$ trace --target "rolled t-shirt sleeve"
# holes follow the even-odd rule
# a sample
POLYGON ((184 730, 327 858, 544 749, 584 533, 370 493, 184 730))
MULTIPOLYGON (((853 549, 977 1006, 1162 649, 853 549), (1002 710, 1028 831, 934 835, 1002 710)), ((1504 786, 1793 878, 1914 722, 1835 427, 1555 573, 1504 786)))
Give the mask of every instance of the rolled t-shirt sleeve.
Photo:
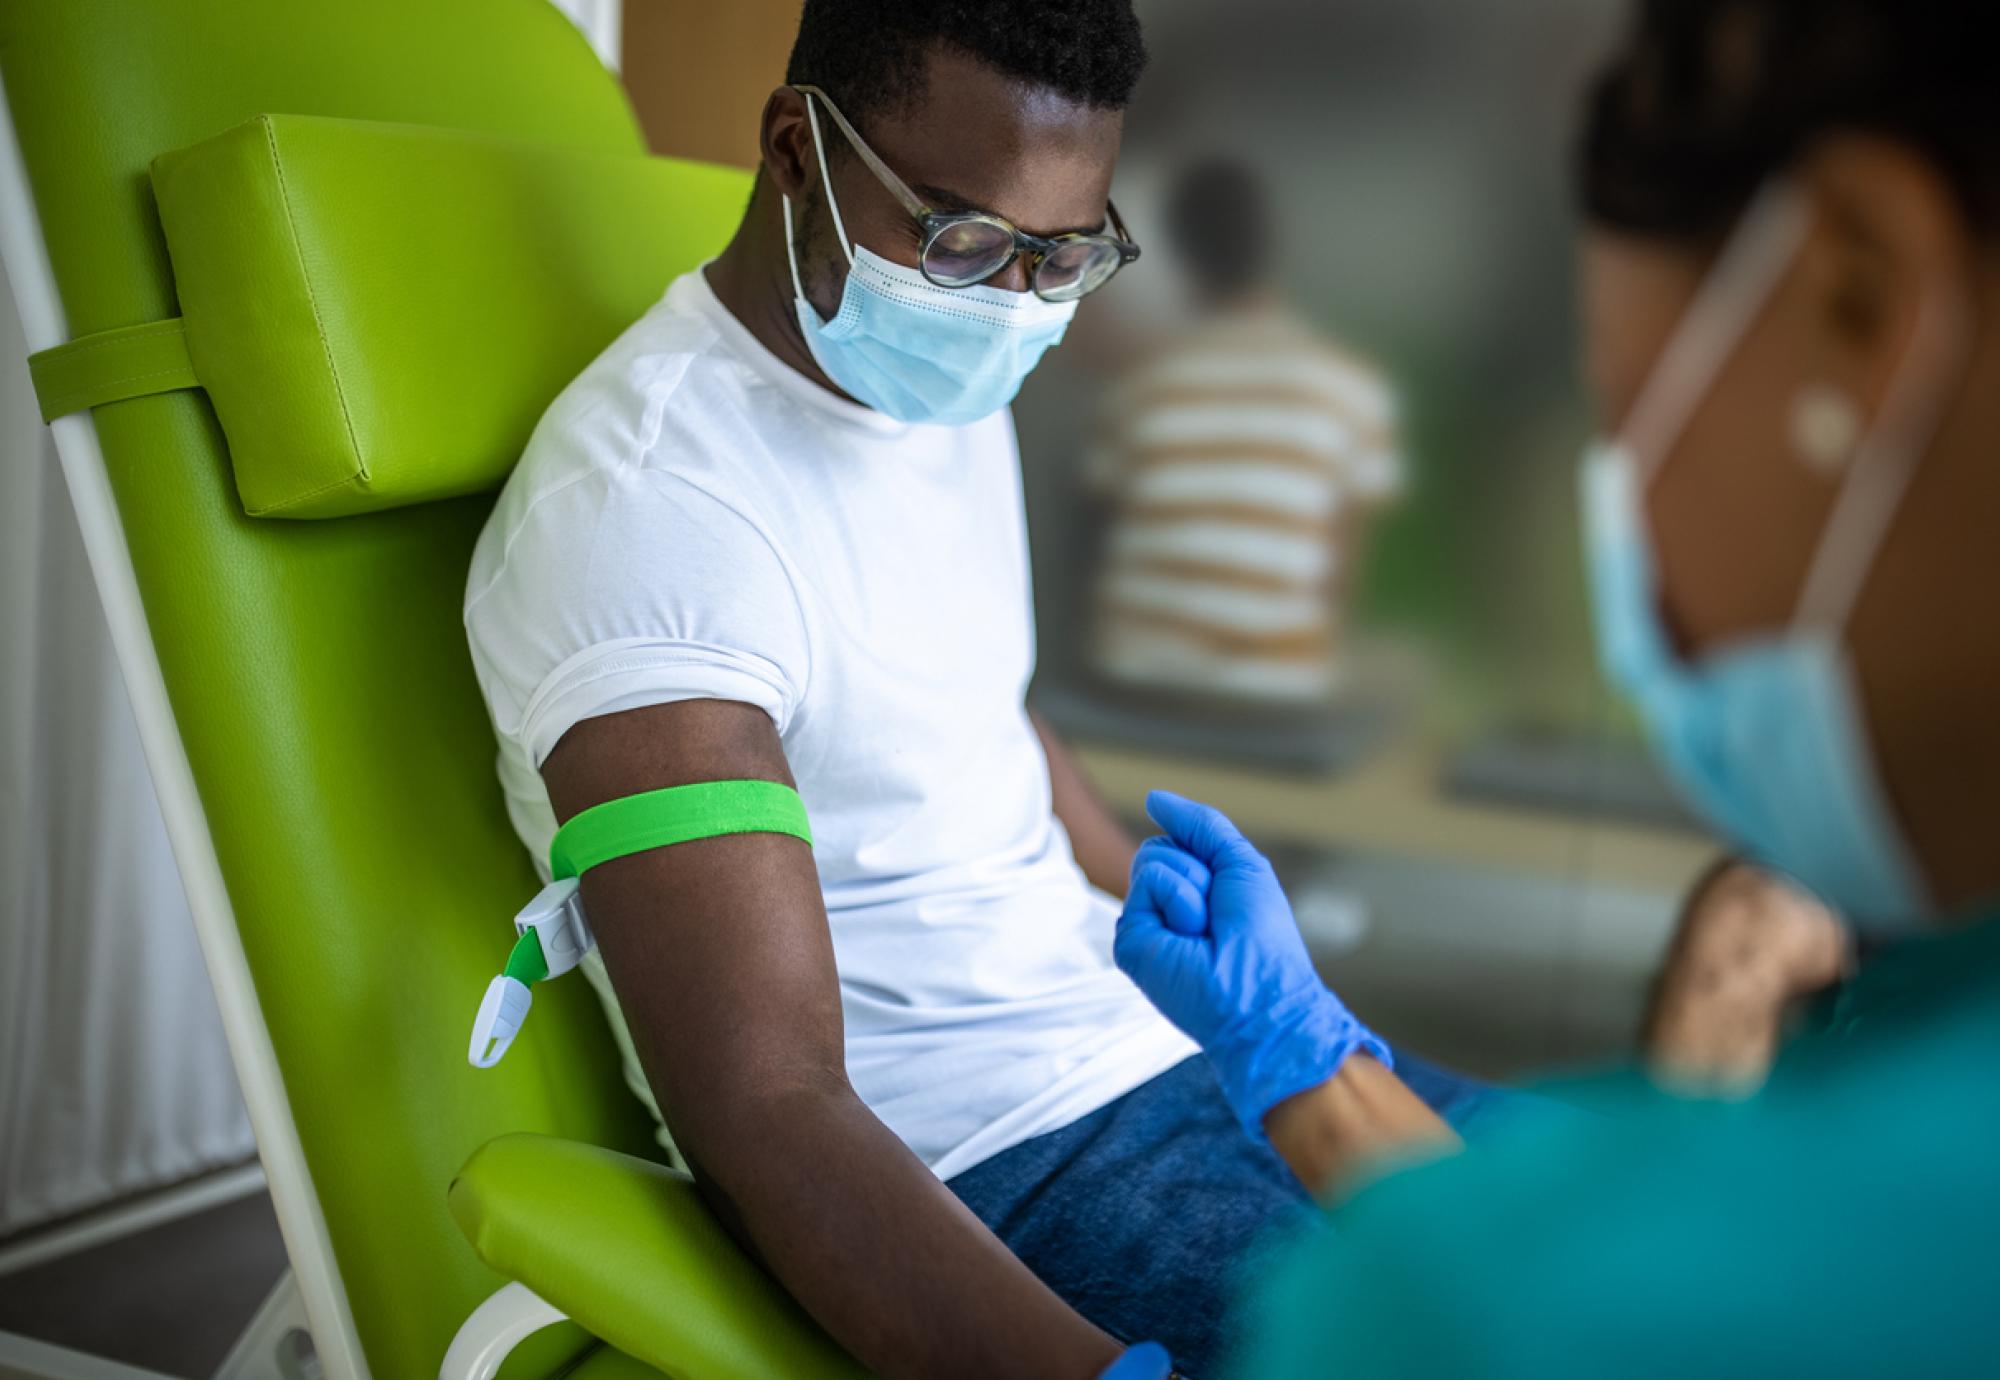
POLYGON ((610 713, 691 699, 732 699, 762 708, 782 735, 801 701, 810 670, 807 637, 793 578, 760 524, 738 505, 668 471, 636 466, 594 471, 532 501, 504 531, 504 547, 490 581, 467 599, 466 624, 475 667, 498 730, 521 745, 537 768, 576 722, 610 713))

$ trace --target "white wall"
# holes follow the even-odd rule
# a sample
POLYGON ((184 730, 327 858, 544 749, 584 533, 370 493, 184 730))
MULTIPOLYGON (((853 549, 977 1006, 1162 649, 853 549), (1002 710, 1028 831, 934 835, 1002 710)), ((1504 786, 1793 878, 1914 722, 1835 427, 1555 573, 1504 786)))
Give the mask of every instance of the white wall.
POLYGON ((12 291, 0 292, 0 1237, 249 1157, 254 1146, 189 916, 52 444, 35 408, 12 291))
POLYGON ((590 41, 604 63, 615 72, 621 65, 622 0, 554 0, 558 7, 568 14, 590 41))

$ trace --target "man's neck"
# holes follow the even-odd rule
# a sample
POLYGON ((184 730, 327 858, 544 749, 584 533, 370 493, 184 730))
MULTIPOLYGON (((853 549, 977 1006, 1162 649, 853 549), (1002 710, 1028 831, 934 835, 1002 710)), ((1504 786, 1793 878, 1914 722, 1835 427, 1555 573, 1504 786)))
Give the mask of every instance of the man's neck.
POLYGON ((796 315, 792 279, 786 253, 781 198, 760 175, 751 202, 731 242, 705 270, 705 278, 721 304, 775 357, 808 379, 838 396, 847 396, 831 382, 812 357, 796 315))

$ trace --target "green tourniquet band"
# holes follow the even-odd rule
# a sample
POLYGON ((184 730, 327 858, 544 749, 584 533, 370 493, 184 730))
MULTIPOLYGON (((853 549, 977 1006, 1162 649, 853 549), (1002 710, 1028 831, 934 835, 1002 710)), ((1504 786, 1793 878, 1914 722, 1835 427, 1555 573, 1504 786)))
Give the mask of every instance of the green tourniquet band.
POLYGON ((530 929, 521 934, 508 959, 503 974, 529 986, 548 977, 547 963, 537 931, 530 929))
POLYGON ((598 864, 641 851, 721 835, 757 832, 787 833, 811 844, 812 839, 804 806, 796 791, 782 784, 760 780, 737 780, 670 787, 601 803, 574 816, 558 830, 551 844, 550 862, 554 879, 578 876, 598 864))

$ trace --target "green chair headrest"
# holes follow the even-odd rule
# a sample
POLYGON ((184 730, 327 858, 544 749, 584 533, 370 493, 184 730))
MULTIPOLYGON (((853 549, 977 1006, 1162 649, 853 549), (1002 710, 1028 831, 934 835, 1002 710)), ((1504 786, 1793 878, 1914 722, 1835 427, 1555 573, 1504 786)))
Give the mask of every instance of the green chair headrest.
POLYGON ((151 173, 172 261, 192 368, 224 429, 240 497, 250 515, 318 519, 374 511, 481 491, 504 480, 547 404, 583 366, 655 301, 674 276, 727 242, 750 188, 744 171, 669 159, 585 153, 435 128, 273 114, 154 160, 151 173))

